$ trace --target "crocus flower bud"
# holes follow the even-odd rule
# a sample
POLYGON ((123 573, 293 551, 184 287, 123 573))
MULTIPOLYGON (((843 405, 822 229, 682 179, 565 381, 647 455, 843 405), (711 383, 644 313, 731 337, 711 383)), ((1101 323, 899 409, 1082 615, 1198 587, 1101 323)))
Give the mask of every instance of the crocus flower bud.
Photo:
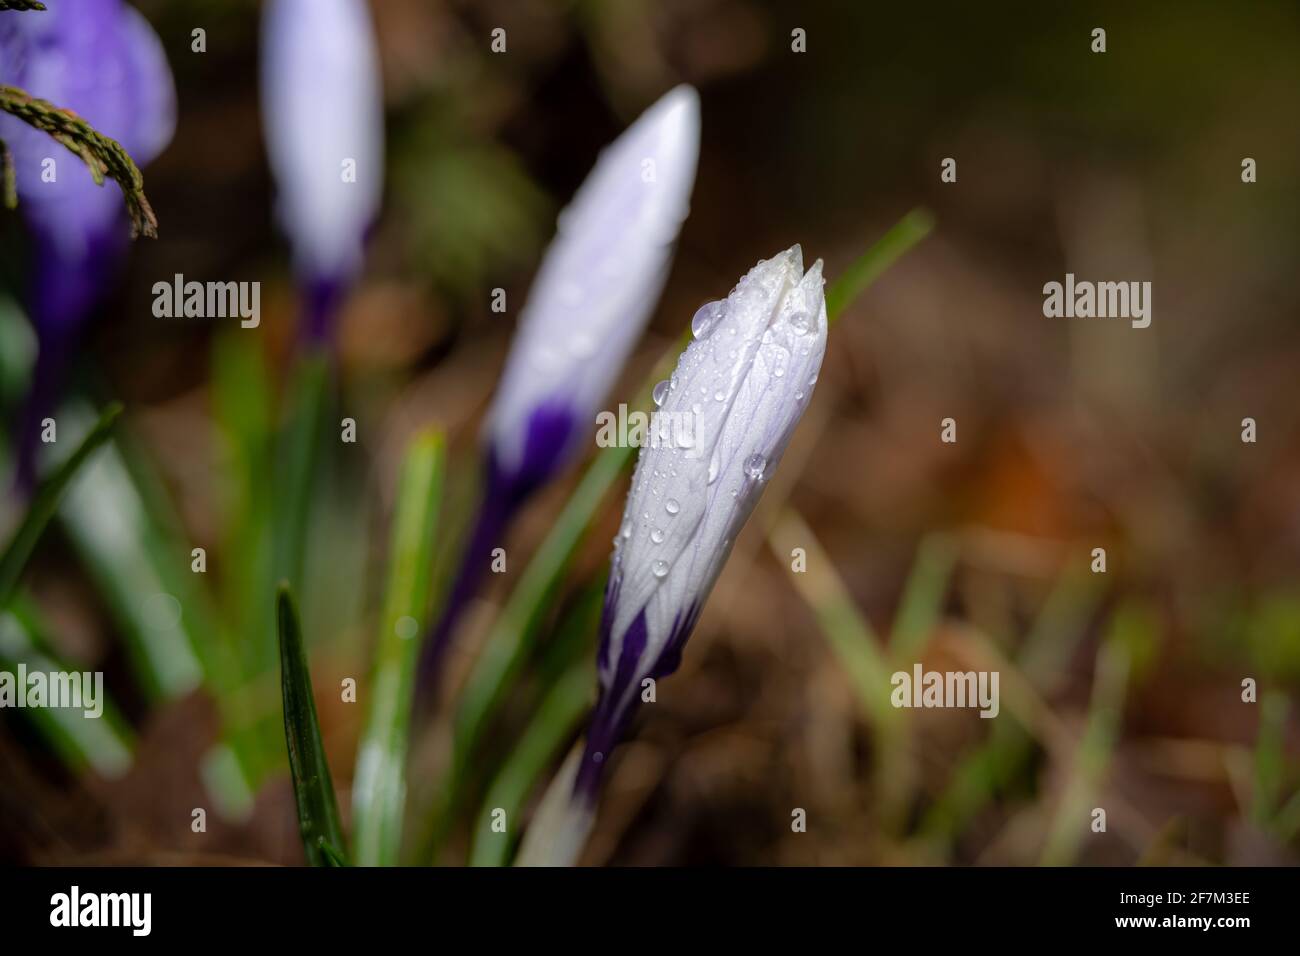
POLYGON ((702 306, 691 325, 696 338, 684 352, 667 386, 658 388, 662 414, 693 418, 693 439, 688 448, 670 442, 642 447, 612 558, 602 622, 598 667, 601 695, 588 737, 586 756, 578 774, 578 786, 593 793, 603 760, 619 737, 641 693, 643 679, 667 676, 677 668, 683 647, 739 533, 775 469, 812 394, 825 351, 827 327, 821 260, 805 273, 798 245, 752 268, 725 300, 702 306))
POLYGON ((601 154, 595 167, 559 220, 558 231, 537 274, 484 429, 485 491, 462 565, 435 631, 426 642, 421 669, 427 686, 456 620, 514 512, 530 494, 560 471, 573 457, 657 303, 670 266, 674 243, 686 215, 695 174, 699 139, 699 102, 694 89, 684 84, 667 93, 601 154))
POLYGON ((558 234, 549 248, 525 306, 503 377, 487 420, 485 440, 489 461, 503 482, 519 490, 541 484, 565 463, 618 375, 656 305, 670 265, 673 244, 685 218, 696 169, 699 134, 699 98, 692 88, 683 84, 662 97, 601 155, 593 171, 559 219, 558 234))
POLYGON ((291 245, 294 269, 307 300, 303 333, 310 343, 328 338, 334 310, 362 267, 364 238, 378 211, 383 185, 383 116, 382 89, 372 24, 365 0, 270 0, 263 15, 262 116, 269 158, 276 183, 278 217, 291 245))
POLYGON ((522 863, 569 863, 577 856, 591 824, 604 762, 624 733, 643 692, 645 679, 660 679, 678 668, 682 650, 740 531, 777 466, 813 392, 825 350, 828 329, 820 260, 804 273, 799 245, 753 267, 725 300, 702 306, 691 323, 695 338, 683 354, 672 377, 654 390, 661 414, 694 417, 690 445, 670 442, 643 445, 613 553, 601 624, 598 670, 600 694, 580 757, 567 763, 555 786, 568 788, 564 796, 548 795, 525 843, 522 863))
MULTIPOLYGON (((79 331, 121 263, 130 237, 121 193, 114 184, 97 185, 82 160, 46 134, 8 115, 0 115, 0 137, 12 153, 20 211, 32 235, 26 304, 41 347, 20 429, 18 457, 19 485, 31 485, 39 421, 55 404, 61 372, 79 331)), ((76 113, 98 131, 118 141, 139 167, 145 166, 166 147, 174 131, 176 111, 173 79, 160 41, 144 18, 123 0, 63 0, 42 12, 0 15, 0 81, 76 113)))

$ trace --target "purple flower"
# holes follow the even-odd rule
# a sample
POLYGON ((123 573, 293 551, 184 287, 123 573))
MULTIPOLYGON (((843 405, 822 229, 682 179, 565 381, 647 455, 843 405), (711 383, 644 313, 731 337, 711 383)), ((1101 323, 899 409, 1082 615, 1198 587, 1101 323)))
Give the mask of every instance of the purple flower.
MULTIPOLYGON (((40 351, 18 441, 19 485, 31 486, 38 424, 56 400, 58 382, 77 333, 121 263, 129 237, 121 192, 111 183, 99 187, 80 159, 47 135, 8 115, 0 115, 0 136, 13 154, 20 210, 32 236, 26 306, 37 333, 40 351)), ((45 12, 0 15, 0 81, 75 112, 102 133, 119 141, 139 167, 149 162, 169 143, 175 126, 175 91, 163 48, 143 16, 119 0, 60 0, 45 12)))
POLYGON ((376 217, 382 195, 384 154, 382 89, 372 24, 364 0, 270 0, 263 19, 262 115, 269 159, 278 189, 277 216, 290 242, 295 272, 305 297, 303 334, 308 342, 319 344, 329 339, 337 307, 362 268, 364 237, 376 217))
POLYGON ((667 93, 605 150, 570 205, 560 214, 558 230, 536 277, 484 429, 485 492, 465 555, 439 624, 424 646, 421 684, 429 684, 461 608, 467 602, 513 514, 532 493, 556 475, 579 452, 582 437, 619 373, 658 301, 670 265, 675 240, 688 211, 698 155, 699 105, 695 89, 682 85, 667 93))

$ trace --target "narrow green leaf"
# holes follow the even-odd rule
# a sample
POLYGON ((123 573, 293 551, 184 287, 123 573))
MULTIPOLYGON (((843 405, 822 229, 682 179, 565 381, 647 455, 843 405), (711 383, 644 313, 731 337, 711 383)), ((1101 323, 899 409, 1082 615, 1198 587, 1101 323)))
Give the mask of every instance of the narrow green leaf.
POLYGON ((1040 859, 1043 865, 1059 866, 1073 864, 1089 824, 1088 808, 1092 806, 1110 761, 1119 733, 1135 655, 1145 643, 1153 625, 1151 614, 1138 603, 1129 602, 1120 606, 1112 616, 1096 658, 1088 718, 1082 737, 1078 744, 1040 859))
POLYGON ((330 865, 330 854, 322 848, 320 841, 325 840, 339 855, 346 852, 336 799, 318 724, 311 680, 296 611, 289 588, 282 584, 277 597, 277 617, 281 665, 281 682, 286 743, 295 792, 301 833, 308 862, 314 866, 330 865))
POLYGON ((934 217, 926 210, 918 208, 909 212, 859 258, 843 271, 827 290, 826 303, 829 319, 833 323, 850 304, 896 261, 930 233, 934 226, 934 217))
MULTIPOLYGON (((919 827, 923 837, 947 848, 982 809, 1000 795, 1030 762, 1038 745, 1027 729, 1013 720, 996 720, 989 739, 962 759, 952 773, 948 784, 924 816, 919 827)), ((1031 682, 1041 693, 1049 693, 1059 686, 1067 674, 1067 664, 1088 632, 1088 626, 1102 593, 1096 577, 1084 567, 1067 568, 1054 584, 1022 645, 1016 662, 1025 679, 1031 682)))
MULTIPOLYGON (((201 601, 190 567, 191 545, 185 540, 173 515, 161 521, 158 516, 167 512, 168 499, 161 480, 119 433, 72 484, 60 509, 61 524, 88 567, 128 643, 129 657, 143 690, 151 697, 173 698, 192 691, 205 676, 198 651, 216 652, 217 638, 205 629, 210 617, 201 601)), ((60 411, 60 418, 76 428, 85 427, 89 420, 83 405, 72 405, 60 411)))
POLYGON ((303 354, 294 370, 290 387, 291 417, 281 440, 283 457, 277 462, 275 511, 274 564, 276 579, 286 579, 296 588, 302 588, 301 576, 306 545, 308 517, 313 496, 314 477, 320 453, 321 431, 329 381, 329 358, 323 351, 303 354))
POLYGON ((22 571, 46 526, 56 511, 59 501, 68 485, 91 455, 108 439, 111 430, 122 409, 121 403, 112 403, 104 410, 95 426, 82 440, 72 454, 55 468, 52 474, 41 483, 9 544, 0 556, 0 610, 7 608, 22 571))
POLYGON ((344 854, 340 851, 336 847, 323 837, 317 837, 317 845, 321 852, 324 859, 323 866, 336 867, 340 868, 349 866, 344 854))
POLYGON ((474 829, 470 864, 474 866, 507 866, 524 804, 542 773, 564 749, 583 717, 593 705, 596 676, 593 655, 586 655, 552 685, 515 749, 492 783, 486 795, 474 829), (505 823, 504 832, 493 828, 499 819, 505 823))
POLYGON ((922 539, 911 573, 905 586, 898 610, 895 615, 890 644, 891 652, 896 662, 908 661, 922 648, 926 640, 931 636, 938 621, 957 556, 957 547, 952 538, 944 534, 931 534, 922 539))
MULTIPOLYGON (((88 708, 76 709, 52 707, 19 708, 14 712, 27 718, 65 764, 76 773, 91 769, 106 779, 118 778, 128 770, 132 761, 133 740, 129 727, 102 685, 90 689, 91 700, 83 688, 83 700, 88 708), (86 709, 98 711, 94 716, 87 714, 86 709)), ((45 636, 47 628, 34 607, 17 597, 7 612, 0 612, 0 670, 17 674, 21 663, 28 673, 69 672, 79 670, 54 655, 45 636)))
POLYGON ((1254 785, 1251 812, 1252 819, 1259 827, 1267 827, 1273 819, 1280 802, 1286 767, 1286 728, 1289 711, 1289 703, 1286 697, 1269 689, 1261 695, 1259 707, 1260 718, 1254 760, 1254 785))
POLYGON ((628 457, 608 453, 628 449, 611 449, 599 455, 562 511, 497 618, 463 690, 456 713, 454 734, 456 755, 468 759, 485 726, 535 644, 541 624, 561 581, 604 497, 625 466, 628 457))
POLYGON ((394 865, 398 860, 406 795, 406 762, 414 671, 418 655, 418 637, 427 630, 435 536, 444 475, 444 443, 441 431, 431 429, 417 436, 408 447, 403 463, 392 523, 388 580, 366 726, 359 747, 353 787, 354 859, 358 865, 394 865))
POLYGON ((816 616, 821 629, 856 692, 861 709, 871 722, 878 736, 886 736, 900 721, 900 714, 890 703, 892 666, 870 624, 857 608, 852 597, 810 528, 796 512, 787 509, 779 515, 769 534, 769 542, 776 557, 789 568, 792 549, 799 548, 805 551, 807 566, 803 572, 791 571, 791 580, 816 616))

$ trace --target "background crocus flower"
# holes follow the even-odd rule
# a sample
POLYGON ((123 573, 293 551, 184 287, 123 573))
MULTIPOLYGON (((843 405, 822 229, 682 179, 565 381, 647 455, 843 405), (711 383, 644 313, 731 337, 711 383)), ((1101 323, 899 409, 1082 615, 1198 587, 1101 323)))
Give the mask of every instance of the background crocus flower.
POLYGON ((682 355, 671 378, 654 390, 662 412, 695 418, 691 446, 643 445, 616 541, 602 615, 598 667, 600 693, 581 756, 558 777, 559 795, 548 795, 544 811, 529 832, 523 862, 572 862, 592 822, 604 762, 625 732, 647 678, 660 679, 676 670, 686 641, 744 523, 756 505, 810 399, 825 352, 827 320, 820 260, 804 273, 799 245, 753 267, 725 300, 704 305, 691 323, 695 338, 682 355))
POLYGON ((291 245, 294 269, 304 297, 303 335, 309 343, 328 339, 339 302, 362 268, 364 238, 377 213, 382 193, 384 160, 382 88, 371 18, 364 0, 270 0, 264 11, 261 91, 263 120, 267 149, 278 192, 278 217, 291 245))
MULTIPOLYGON (((39 422, 53 408, 62 371, 79 330, 122 260, 129 237, 122 195, 113 184, 97 185, 81 160, 47 135, 10 116, 0 114, 0 136, 12 151, 20 209, 31 236, 26 308, 36 330, 40 350, 18 441, 18 475, 20 486, 31 486, 39 422), (46 159, 54 159, 53 178, 49 175, 46 159)), ((0 83, 15 86, 79 115, 101 133, 117 140, 140 167, 152 160, 170 141, 176 121, 174 84, 160 41, 140 14, 121 0, 62 0, 42 13, 0 16, 0 83)))
POLYGON ((699 139, 699 105, 696 90, 683 84, 666 94, 605 150, 570 205, 560 214, 557 234, 538 272, 484 428, 485 491, 462 564, 438 626, 425 644, 421 669, 425 686, 431 680, 461 608, 468 599, 512 515, 531 493, 554 476, 572 457, 656 305, 671 263, 674 242, 686 216, 695 174, 699 139))

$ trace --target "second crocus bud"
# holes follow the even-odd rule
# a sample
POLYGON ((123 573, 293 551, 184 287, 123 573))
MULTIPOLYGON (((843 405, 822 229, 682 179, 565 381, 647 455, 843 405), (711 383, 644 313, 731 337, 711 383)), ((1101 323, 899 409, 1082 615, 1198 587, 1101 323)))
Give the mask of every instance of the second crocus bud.
POLYGON ((692 324, 694 337, 667 383, 656 389, 660 413, 694 422, 689 447, 671 443, 642 447, 614 552, 604 608, 598 666, 601 692, 577 779, 578 790, 594 795, 605 757, 622 735, 647 678, 661 678, 677 669, 683 647, 743 525, 757 503, 812 395, 825 350, 828 329, 820 259, 805 274, 799 245, 753 267, 725 300, 701 307, 692 324))
POLYGON ((426 701, 460 612, 472 594, 516 511, 530 495, 558 473, 582 448, 582 439, 657 304, 671 261, 675 240, 686 216, 695 174, 699 139, 699 104, 696 90, 683 84, 663 96, 601 154, 593 171, 559 218, 558 233, 548 249, 523 310, 505 371, 483 429, 484 491, 463 558, 438 623, 425 642, 421 664, 421 699, 426 701))

